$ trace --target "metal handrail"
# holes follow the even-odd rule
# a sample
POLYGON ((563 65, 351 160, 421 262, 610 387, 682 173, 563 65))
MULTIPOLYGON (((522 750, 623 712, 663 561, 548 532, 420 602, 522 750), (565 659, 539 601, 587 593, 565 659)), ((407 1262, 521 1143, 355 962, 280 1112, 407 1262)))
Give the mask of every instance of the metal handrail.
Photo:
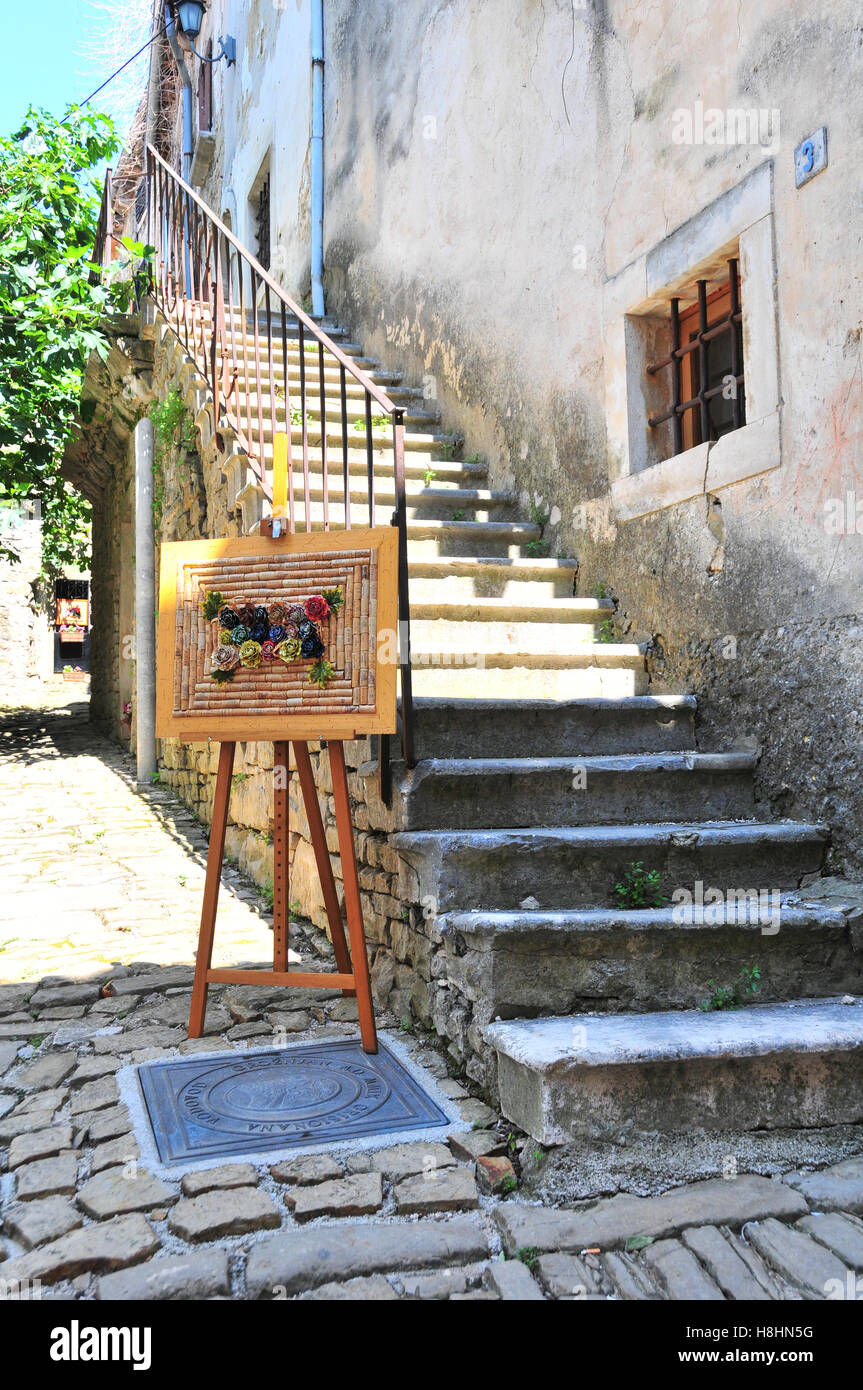
MULTIPOLYGON (((374 527, 376 518, 373 404, 392 422, 392 472, 396 504, 391 520, 398 530, 399 651, 403 757, 409 766, 415 765, 411 674, 403 410, 311 319, 193 189, 150 144, 147 148, 147 241, 156 247, 151 279, 152 294, 167 323, 205 379, 213 397, 217 431, 225 424, 233 431, 267 500, 273 499, 266 475, 266 436, 284 428, 288 441, 288 531, 296 531, 300 509, 307 532, 312 530, 310 448, 309 374, 313 373, 318 401, 323 528, 351 527, 351 472, 349 458, 348 382, 361 388, 368 523, 374 527), (299 344, 299 392, 292 398, 287 349, 289 316, 296 321, 299 344), (341 451, 341 486, 331 485, 328 436, 334 434, 341 451), (296 494, 292 425, 301 428, 302 496, 296 494), (331 432, 327 423, 327 389, 339 422, 331 432), (279 344, 284 388, 282 401, 276 387, 279 344), (327 383, 327 367, 338 372, 338 384, 327 383), (282 407, 286 423, 281 427, 277 418, 282 407), (245 407, 239 379, 243 374, 245 407)), ((389 738, 379 740, 379 771, 382 795, 389 800, 389 738)), ((103 265, 107 239, 111 234, 107 213, 100 221, 94 260, 103 265)))

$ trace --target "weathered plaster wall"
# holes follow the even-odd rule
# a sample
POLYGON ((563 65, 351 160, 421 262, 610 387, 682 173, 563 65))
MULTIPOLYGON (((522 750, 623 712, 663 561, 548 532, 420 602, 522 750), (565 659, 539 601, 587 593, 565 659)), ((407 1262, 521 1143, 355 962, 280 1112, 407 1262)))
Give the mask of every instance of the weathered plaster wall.
POLYGON ((860 245, 863 218, 853 197, 863 159, 860 25, 856 6, 837 0, 812 9, 776 0, 754 6, 534 3, 399 4, 386 0, 359 9, 345 0, 327 3, 327 173, 326 248, 328 302, 387 363, 430 378, 448 423, 465 431, 467 452, 487 453, 495 479, 552 508, 551 547, 580 557, 582 592, 605 579, 620 599, 623 629, 657 642, 656 688, 692 688, 702 695, 702 739, 707 745, 749 734, 765 746, 759 788, 775 810, 833 819, 839 853, 863 864, 857 713, 863 693, 863 670, 856 641, 863 548, 858 532, 836 536, 825 525, 824 504, 852 490, 863 501, 860 245), (771 157, 780 371, 781 468, 635 520, 621 522, 610 502, 602 286, 771 157), (675 111, 703 106, 764 110, 766 144, 675 144, 675 111), (794 189, 793 146, 824 123, 828 126, 830 167, 805 187, 794 189))
MULTIPOLYGON (((232 230, 250 249, 256 249, 256 230, 250 198, 263 163, 269 158, 271 179, 271 271, 290 293, 305 296, 310 286, 309 146, 311 113, 311 16, 309 0, 213 0, 207 11, 197 48, 203 52, 210 37, 217 52, 219 35, 232 34, 237 40, 237 64, 229 69, 223 60, 213 66, 213 112, 217 137, 213 162, 201 192, 220 217, 227 213, 232 230)), ((198 61, 189 64, 197 79, 198 61)))

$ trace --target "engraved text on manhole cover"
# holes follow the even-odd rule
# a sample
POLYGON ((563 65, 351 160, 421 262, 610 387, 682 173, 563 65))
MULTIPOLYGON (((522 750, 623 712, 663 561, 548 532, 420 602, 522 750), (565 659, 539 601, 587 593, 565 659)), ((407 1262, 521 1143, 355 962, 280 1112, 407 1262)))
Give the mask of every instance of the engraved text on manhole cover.
POLYGON ((302 1147, 447 1124, 447 1116, 383 1045, 377 1055, 365 1054, 356 1040, 212 1057, 188 1058, 145 1064, 140 1069, 140 1080, 160 1156, 164 1163, 289 1147, 302 1147))

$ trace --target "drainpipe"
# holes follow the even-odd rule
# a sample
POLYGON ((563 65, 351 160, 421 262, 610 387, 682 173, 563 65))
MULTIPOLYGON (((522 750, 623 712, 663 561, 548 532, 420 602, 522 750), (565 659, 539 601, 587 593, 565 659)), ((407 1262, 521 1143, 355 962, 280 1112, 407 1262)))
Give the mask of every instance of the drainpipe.
POLYGON ((137 422, 134 433, 135 505, 135 615, 136 637, 136 688, 135 697, 137 780, 141 782, 150 780, 157 769, 155 724, 156 712, 155 612, 156 604, 154 523, 153 518, 153 483, 154 427, 149 417, 137 422))
POLYGON ((164 13, 167 37, 175 59, 182 86, 183 148, 183 178, 190 183, 193 148, 193 104, 192 83, 177 36, 175 24, 170 5, 166 0, 164 13))
POLYGON ((324 121, 324 0, 312 0, 312 129, 310 159, 311 197, 311 262, 312 312, 315 317, 322 317, 325 312, 323 277, 324 164, 323 159, 324 121))

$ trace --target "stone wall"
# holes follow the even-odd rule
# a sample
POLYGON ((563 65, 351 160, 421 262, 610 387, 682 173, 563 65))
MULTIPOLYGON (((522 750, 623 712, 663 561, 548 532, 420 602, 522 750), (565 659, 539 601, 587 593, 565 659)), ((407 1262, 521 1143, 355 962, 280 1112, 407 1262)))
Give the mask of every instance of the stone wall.
POLYGON ((18 701, 37 698, 43 682, 53 671, 52 587, 41 580, 42 560, 42 542, 40 522, 22 512, 6 513, 0 514, 4 527, 0 541, 18 556, 17 562, 0 558, 0 699, 2 703, 12 705, 18 701))

